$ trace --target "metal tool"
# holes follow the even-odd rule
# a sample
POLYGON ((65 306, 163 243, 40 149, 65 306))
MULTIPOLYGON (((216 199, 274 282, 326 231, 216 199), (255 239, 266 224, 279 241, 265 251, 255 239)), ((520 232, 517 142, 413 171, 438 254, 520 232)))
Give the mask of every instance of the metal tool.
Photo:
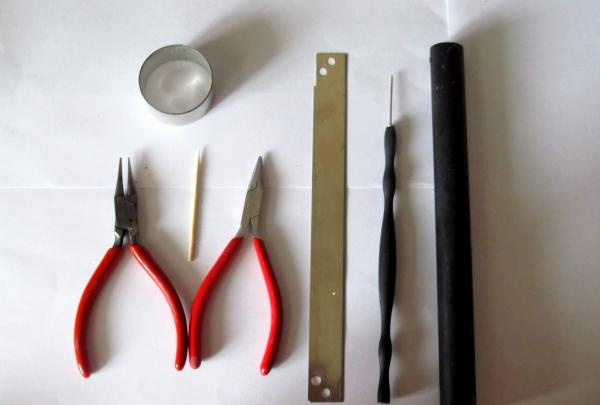
POLYGON ((311 261, 310 294, 308 399, 312 402, 343 402, 344 366, 344 308, 346 192, 346 133, 347 55, 340 53, 318 53, 316 70, 317 78, 314 94, 313 168, 312 189, 311 261))
POLYGON ((87 353, 87 329, 90 316, 96 299, 112 273, 124 251, 123 246, 127 237, 129 241, 129 250, 146 272, 160 289, 170 307, 176 327, 177 341, 175 368, 180 371, 184 366, 186 359, 187 340, 186 317, 177 293, 170 281, 154 260, 147 249, 138 243, 139 235, 139 229, 137 215, 137 195, 132 176, 131 166, 128 159, 127 191, 124 193, 121 158, 119 164, 116 189, 114 198, 115 210, 115 238, 114 245, 107 252, 84 289, 77 311, 74 332, 74 342, 76 358, 81 373, 86 379, 92 372, 87 353))
POLYGON ((430 48, 434 166, 436 236, 438 308, 440 399, 441 405, 467 404, 476 405, 476 387, 472 281, 467 139, 464 63, 462 45, 455 43, 438 43, 430 48))
POLYGON ((163 121, 173 124, 187 124, 201 117, 207 113, 212 102, 214 91, 213 71, 207 59, 196 49, 183 45, 170 45, 157 50, 147 57, 140 69, 138 81, 141 94, 149 105, 155 116, 163 121))
POLYGON ((238 250, 243 239, 247 234, 252 237, 254 246, 266 285, 271 307, 271 323, 269 336, 266 348, 260 367, 261 374, 266 375, 270 372, 276 357, 281 335, 283 314, 280 292, 268 255, 265 244, 258 234, 263 193, 262 172, 262 158, 259 156, 247 192, 240 228, 236 235, 228 244, 216 262, 203 281, 196 295, 193 303, 189 326, 190 340, 189 350, 191 367, 196 369, 200 366, 202 358, 202 324, 205 312, 210 296, 213 292, 217 283, 223 276, 229 264, 238 250))
POLYGON ((381 332, 379 344, 379 352, 380 374, 377 396, 377 401, 381 403, 390 403, 389 371, 392 355, 392 346, 390 334, 390 325, 395 293, 396 273, 396 244, 393 205, 396 185, 395 170, 394 166, 396 145, 396 132, 392 122, 393 84, 393 75, 390 84, 390 109, 389 124, 386 129, 384 137, 385 167, 383 179, 384 210, 381 233, 379 256, 379 289, 381 320, 381 332))

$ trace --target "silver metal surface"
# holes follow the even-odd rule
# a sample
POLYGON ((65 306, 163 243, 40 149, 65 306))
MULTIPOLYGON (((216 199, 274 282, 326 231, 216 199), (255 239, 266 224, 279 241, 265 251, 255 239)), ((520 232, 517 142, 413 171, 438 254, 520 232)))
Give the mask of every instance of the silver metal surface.
POLYGON ((196 49, 183 45, 169 45, 155 51, 147 57, 140 69, 138 81, 140 92, 156 117, 162 121, 177 125, 185 124, 195 121, 207 113, 213 100, 214 88, 213 71, 207 59, 196 49))
POLYGON ((244 208, 240 228, 236 236, 243 237, 249 229, 252 236, 258 236, 258 230, 263 194, 262 169, 262 157, 259 157, 256 164, 247 190, 244 208))
POLYGON ((117 181, 114 199, 115 211, 115 225, 114 229, 115 235, 114 247, 122 246, 127 235, 130 243, 136 244, 139 228, 138 229, 137 207, 137 195, 133 179, 131 166, 128 158, 127 192, 124 193, 122 173, 122 160, 119 158, 119 163, 117 181))

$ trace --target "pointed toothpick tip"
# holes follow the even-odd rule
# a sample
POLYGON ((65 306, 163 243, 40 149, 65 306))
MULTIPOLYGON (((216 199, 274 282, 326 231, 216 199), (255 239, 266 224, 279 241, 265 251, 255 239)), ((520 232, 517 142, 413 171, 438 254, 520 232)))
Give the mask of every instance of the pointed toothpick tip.
POLYGON ((191 217, 189 231, 189 239, 187 261, 192 262, 196 257, 197 251, 196 242, 197 238, 198 218, 199 193, 200 169, 202 154, 202 149, 198 148, 196 151, 196 157, 193 177, 192 192, 191 217))

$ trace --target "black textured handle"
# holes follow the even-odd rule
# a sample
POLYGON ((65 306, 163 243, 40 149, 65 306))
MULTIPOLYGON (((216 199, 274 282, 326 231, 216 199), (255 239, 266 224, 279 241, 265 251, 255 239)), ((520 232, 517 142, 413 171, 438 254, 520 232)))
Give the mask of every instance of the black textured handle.
POLYGON ((396 183, 394 166, 396 143, 396 132, 394 126, 387 126, 385 133, 384 141, 385 153, 385 169, 383 179, 384 203, 384 211, 381 234, 379 257, 379 287, 381 318, 381 335, 379 345, 380 376, 377 397, 379 403, 390 403, 389 369, 392 355, 392 347, 390 333, 390 325, 395 292, 396 270, 396 247, 393 205, 396 183))

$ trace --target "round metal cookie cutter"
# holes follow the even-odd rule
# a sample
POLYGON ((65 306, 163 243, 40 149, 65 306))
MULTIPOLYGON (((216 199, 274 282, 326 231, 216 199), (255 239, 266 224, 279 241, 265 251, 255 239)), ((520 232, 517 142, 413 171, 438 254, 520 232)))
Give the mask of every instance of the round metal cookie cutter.
POLYGON ((214 94, 214 85, 212 69, 206 58, 197 50, 191 47, 183 45, 169 45, 155 51, 147 57, 140 69, 139 76, 139 86, 141 94, 159 119, 172 124, 184 124, 189 123, 203 116, 209 110, 214 94))

